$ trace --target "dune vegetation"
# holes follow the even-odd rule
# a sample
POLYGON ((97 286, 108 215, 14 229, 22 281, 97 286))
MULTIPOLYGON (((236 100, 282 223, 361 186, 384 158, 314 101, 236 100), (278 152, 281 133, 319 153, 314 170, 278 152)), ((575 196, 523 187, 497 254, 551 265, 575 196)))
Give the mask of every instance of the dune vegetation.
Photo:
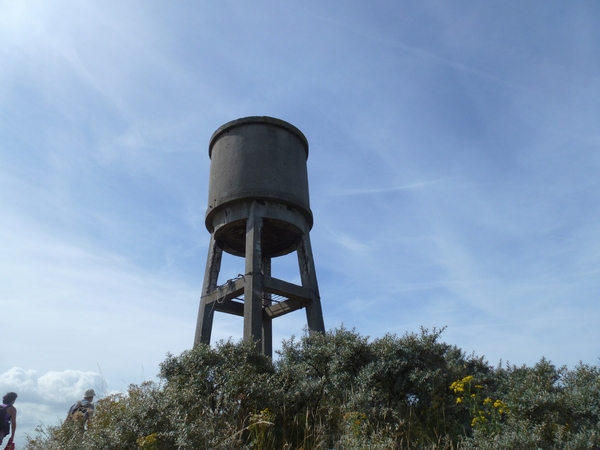
POLYGON ((262 355, 251 342, 221 342, 214 347, 200 345, 178 356, 168 355, 160 367, 159 381, 130 386, 127 393, 107 396, 98 401, 93 422, 84 432, 71 423, 42 427, 27 441, 27 450, 174 449, 585 449, 600 448, 600 368, 583 363, 572 369, 557 367, 543 358, 532 367, 506 364, 491 366, 483 358, 466 354, 458 348, 440 341, 441 330, 426 330, 401 336, 389 335, 373 340, 342 327, 320 335, 287 340, 273 360, 262 355))

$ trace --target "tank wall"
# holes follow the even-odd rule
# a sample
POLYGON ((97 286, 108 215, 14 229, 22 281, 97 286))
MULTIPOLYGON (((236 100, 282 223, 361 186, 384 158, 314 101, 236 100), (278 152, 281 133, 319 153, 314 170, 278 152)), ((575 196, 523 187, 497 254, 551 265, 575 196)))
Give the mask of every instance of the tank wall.
POLYGON ((312 216, 310 212, 307 170, 308 145, 302 133, 290 124, 276 119, 258 117, 241 119, 226 124, 215 132, 211 140, 209 153, 211 158, 209 193, 207 216, 207 228, 211 229, 210 218, 214 212, 225 206, 254 199, 265 199, 278 201, 295 206, 306 215, 308 220, 312 223, 312 216))

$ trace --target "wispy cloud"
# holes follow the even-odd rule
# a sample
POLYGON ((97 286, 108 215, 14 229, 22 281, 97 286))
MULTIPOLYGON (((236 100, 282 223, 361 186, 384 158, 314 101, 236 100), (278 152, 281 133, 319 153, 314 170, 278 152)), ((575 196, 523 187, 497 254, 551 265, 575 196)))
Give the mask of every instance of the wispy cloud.
POLYGON ((368 195, 391 193, 401 191, 409 191, 420 190, 429 187, 442 184, 448 180, 442 179, 437 180, 421 181, 398 186, 382 187, 351 188, 330 192, 329 195, 336 196, 345 196, 368 195))

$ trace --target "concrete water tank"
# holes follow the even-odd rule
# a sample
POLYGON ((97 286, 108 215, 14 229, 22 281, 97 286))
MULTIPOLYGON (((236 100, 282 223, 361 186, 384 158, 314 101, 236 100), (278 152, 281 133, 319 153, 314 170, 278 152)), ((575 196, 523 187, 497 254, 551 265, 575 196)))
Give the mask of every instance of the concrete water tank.
POLYGON ((308 142, 302 132, 289 123, 271 117, 248 117, 229 122, 218 129, 210 138, 209 155, 211 159, 208 208, 206 216, 206 226, 226 252, 239 256, 245 255, 246 220, 249 214, 248 205, 255 200, 267 205, 269 212, 263 225, 262 248, 264 256, 280 256, 294 251, 305 225, 312 227, 313 219, 310 207, 307 172, 308 142))

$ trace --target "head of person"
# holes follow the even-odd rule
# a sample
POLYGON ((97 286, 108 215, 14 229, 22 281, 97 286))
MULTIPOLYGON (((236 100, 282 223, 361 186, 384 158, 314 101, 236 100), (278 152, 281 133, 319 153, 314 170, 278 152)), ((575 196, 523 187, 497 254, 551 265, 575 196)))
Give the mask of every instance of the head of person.
POLYGON ((17 397, 17 394, 14 392, 8 392, 7 394, 3 396, 3 404, 8 405, 12 405, 15 401, 17 397))
POLYGON ((89 400, 87 401, 92 401, 94 396, 96 395, 94 390, 90 388, 91 389, 87 389, 84 394, 84 399, 89 400))

